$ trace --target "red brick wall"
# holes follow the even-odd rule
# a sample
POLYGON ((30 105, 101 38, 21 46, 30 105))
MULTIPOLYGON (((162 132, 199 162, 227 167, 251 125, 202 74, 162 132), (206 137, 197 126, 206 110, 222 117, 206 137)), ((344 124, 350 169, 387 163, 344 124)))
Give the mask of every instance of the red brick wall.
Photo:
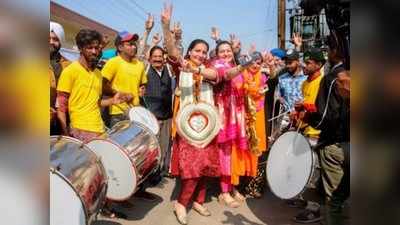
POLYGON ((111 42, 108 47, 112 47, 113 41, 117 33, 117 31, 100 23, 90 19, 86 17, 68 9, 54 2, 50 2, 50 20, 60 23, 64 27, 65 35, 66 42, 63 47, 72 48, 75 44, 75 39, 74 41, 75 36, 79 30, 83 28, 87 28, 94 29, 105 35, 109 36, 111 42))

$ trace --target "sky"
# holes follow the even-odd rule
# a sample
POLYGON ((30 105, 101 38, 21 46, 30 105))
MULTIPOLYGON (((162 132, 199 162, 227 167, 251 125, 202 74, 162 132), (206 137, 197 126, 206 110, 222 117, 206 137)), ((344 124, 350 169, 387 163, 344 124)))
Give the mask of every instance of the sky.
MULTIPOLYGON (((204 0, 200 1, 190 0, 169 0, 173 5, 173 9, 172 22, 177 21, 181 22, 183 31, 183 43, 185 48, 193 40, 197 38, 202 38, 214 46, 214 43, 210 37, 211 27, 215 26, 219 28, 222 39, 228 39, 230 33, 236 34, 241 40, 243 49, 246 50, 254 43, 259 51, 271 49, 277 47, 277 0, 204 0)), ((80 14, 97 21, 118 31, 127 30, 133 33, 137 33, 141 36, 144 30, 144 23, 147 16, 146 13, 149 12, 155 15, 155 24, 150 37, 157 32, 161 33, 160 20, 160 13, 163 7, 164 0, 55 0, 51 0, 57 3, 80 14)))

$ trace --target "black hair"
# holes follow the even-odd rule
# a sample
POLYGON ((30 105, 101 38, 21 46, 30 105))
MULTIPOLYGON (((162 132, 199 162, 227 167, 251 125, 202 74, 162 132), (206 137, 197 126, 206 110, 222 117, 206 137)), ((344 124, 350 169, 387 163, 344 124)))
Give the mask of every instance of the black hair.
POLYGON ((89 45, 94 41, 98 41, 100 45, 102 41, 102 36, 98 31, 89 29, 81 29, 77 34, 75 38, 76 44, 77 45, 79 49, 81 49, 87 45, 89 45))
POLYGON ((116 49, 118 53, 118 46, 121 45, 122 41, 121 42, 122 38, 118 35, 117 36, 115 39, 114 44, 116 48, 116 49))
POLYGON ((149 54, 150 58, 153 54, 155 52, 153 51, 160 50, 164 56, 165 52, 163 48, 159 46, 155 45, 157 46, 153 46, 150 50, 149 54))
POLYGON ((226 44, 228 44, 231 48, 233 52, 233 49, 231 43, 225 40, 222 41, 219 41, 216 46, 215 48, 216 54, 217 56, 218 54, 218 52, 221 45, 226 44))
POLYGON ((327 42, 330 51, 335 51, 335 57, 342 60, 345 58, 345 47, 344 47, 335 33, 333 33, 327 37, 327 42))
POLYGON ((186 54, 184 58, 187 59, 189 58, 189 52, 197 45, 201 43, 206 45, 207 49, 207 53, 209 49, 209 45, 205 40, 201 39, 196 39, 192 41, 189 46, 187 50, 186 54))

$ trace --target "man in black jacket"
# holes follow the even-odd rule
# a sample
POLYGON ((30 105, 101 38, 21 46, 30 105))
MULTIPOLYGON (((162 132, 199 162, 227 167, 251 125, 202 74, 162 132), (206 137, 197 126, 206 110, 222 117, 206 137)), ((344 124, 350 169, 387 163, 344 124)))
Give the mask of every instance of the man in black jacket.
MULTIPOLYGON (((304 111, 300 112, 300 117, 310 125, 317 129, 321 130, 318 146, 318 153, 320 158, 322 183, 325 194, 325 206, 324 217, 327 224, 343 224, 342 208, 345 201, 350 196, 350 101, 349 97, 350 93, 350 77, 344 66, 342 59, 344 57, 340 50, 330 47, 328 54, 328 59, 331 65, 330 72, 326 74, 321 83, 316 102, 316 110, 306 112, 304 111)), ((297 216, 295 220, 301 222, 307 222, 313 213, 319 214, 319 212, 305 212, 297 216)))
POLYGON ((173 79, 173 72, 168 67, 164 58, 164 51, 160 46, 155 46, 150 49, 149 59, 150 65, 147 70, 147 78, 148 82, 146 86, 146 92, 143 98, 145 106, 154 114, 158 121, 160 126, 159 139, 161 150, 161 173, 164 175, 168 174, 170 155, 170 134, 172 118, 172 107, 173 91, 172 87, 173 79))

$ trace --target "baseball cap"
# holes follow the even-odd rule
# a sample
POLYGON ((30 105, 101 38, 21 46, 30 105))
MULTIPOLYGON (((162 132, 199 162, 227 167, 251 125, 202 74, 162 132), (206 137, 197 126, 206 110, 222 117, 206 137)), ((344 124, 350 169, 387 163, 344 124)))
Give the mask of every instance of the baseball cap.
POLYGON ((311 48, 311 49, 305 52, 303 56, 304 61, 310 60, 314 60, 322 63, 323 64, 324 64, 326 60, 323 53, 321 49, 317 48, 311 48))
POLYGON ((121 44, 121 42, 130 41, 137 41, 139 38, 138 34, 134 33, 136 34, 129 33, 128 31, 122 31, 120 32, 119 32, 115 40, 115 46, 117 46, 121 44))
POLYGON ((132 41, 130 40, 137 41, 139 37, 138 34, 132 34, 127 31, 122 31, 118 33, 118 37, 122 38, 121 39, 121 42, 128 41, 132 41))
POLYGON ((286 52, 285 56, 282 58, 285 60, 298 60, 300 57, 299 52, 295 51, 297 50, 292 49, 288 49, 286 52))

